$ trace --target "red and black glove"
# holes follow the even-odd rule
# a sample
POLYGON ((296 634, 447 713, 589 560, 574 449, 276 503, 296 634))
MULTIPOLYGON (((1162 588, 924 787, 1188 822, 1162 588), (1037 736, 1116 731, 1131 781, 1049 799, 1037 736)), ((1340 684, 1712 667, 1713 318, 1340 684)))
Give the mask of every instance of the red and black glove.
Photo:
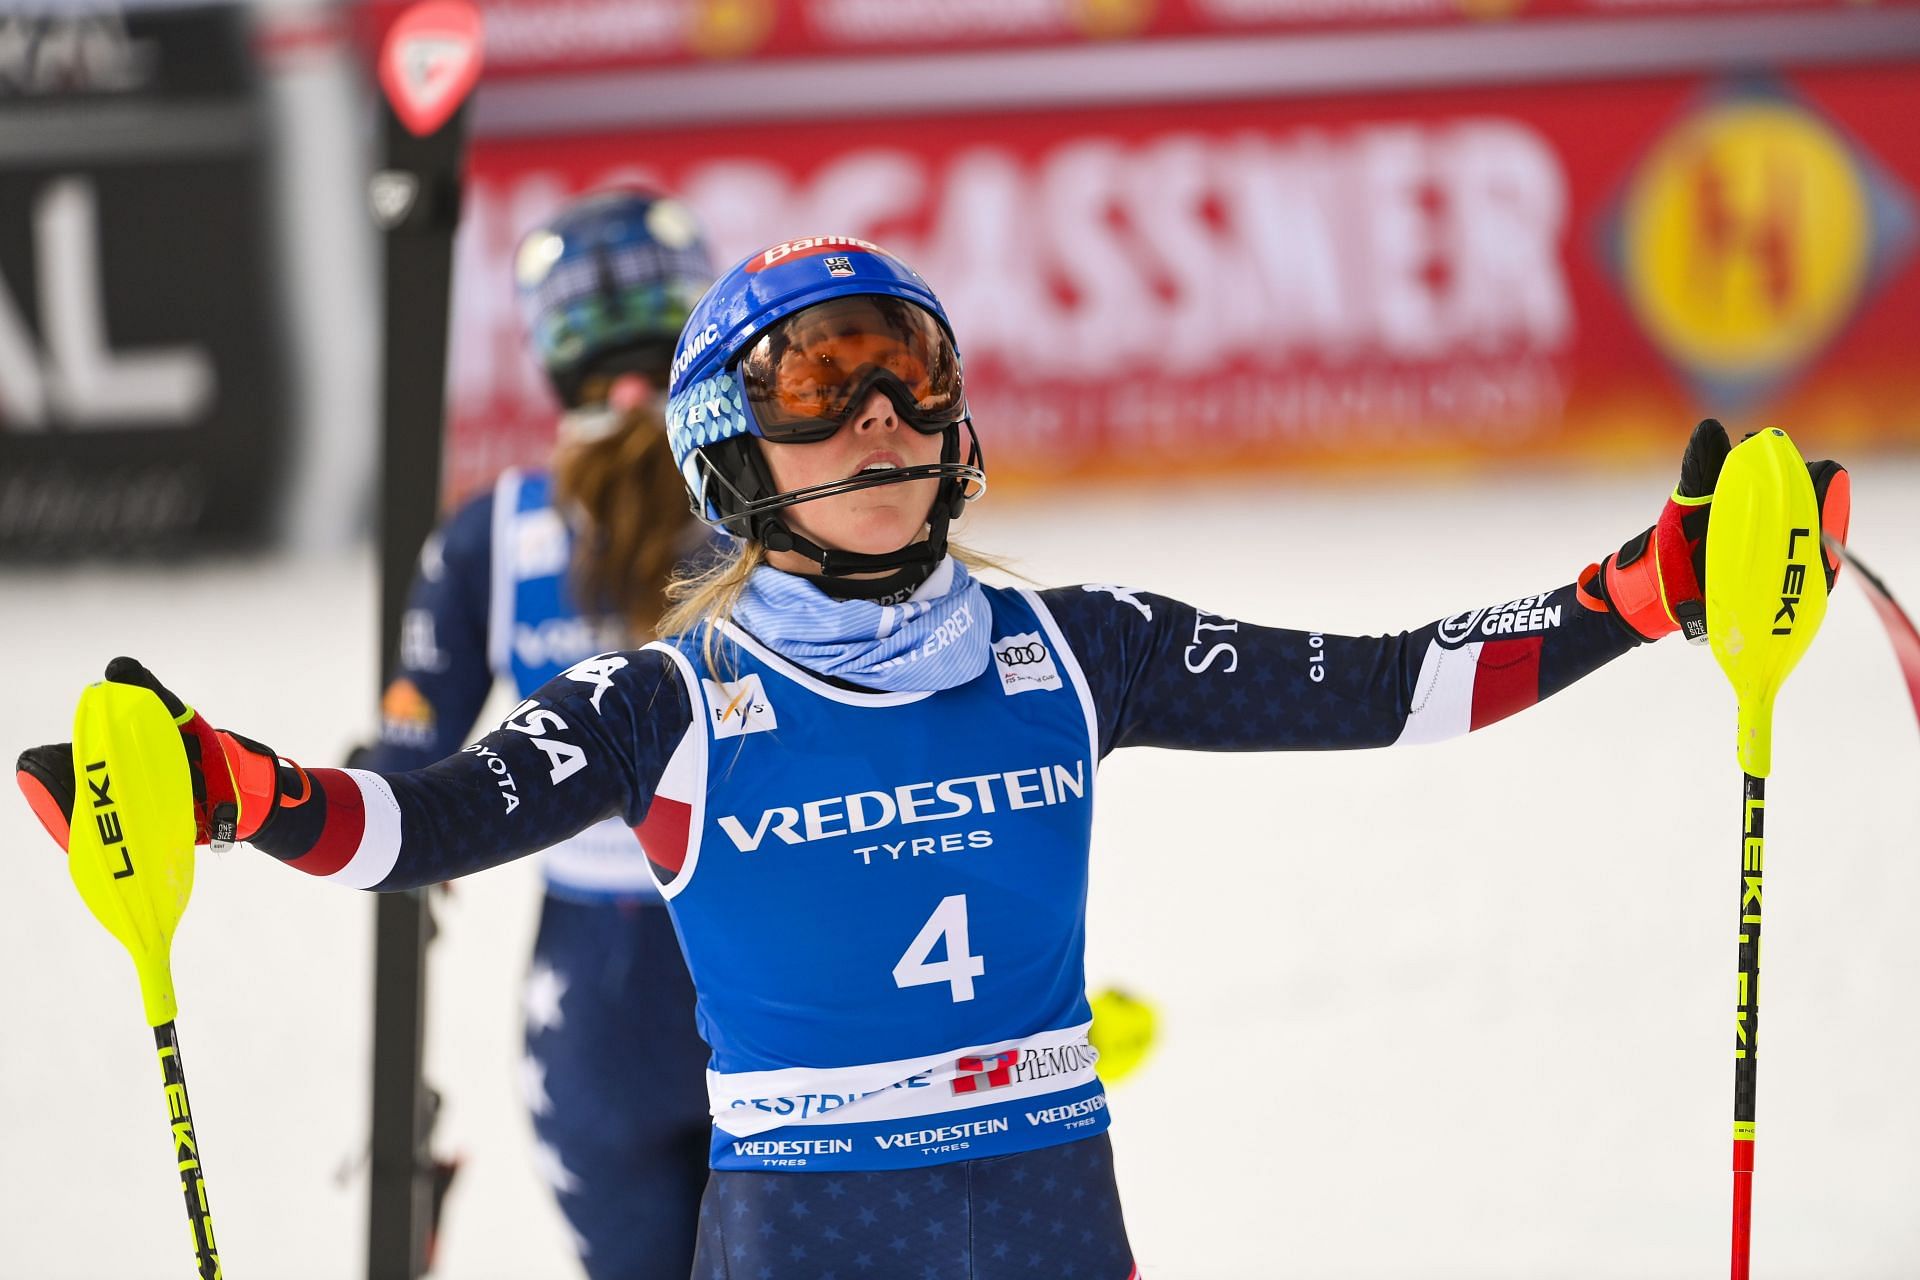
MULTIPOLYGON (((1614 613, 1635 636, 1651 642, 1679 629, 1694 643, 1707 642, 1704 601, 1705 551, 1713 493, 1731 445, 1722 423, 1708 418, 1697 425, 1683 455, 1680 478, 1654 526, 1629 540, 1618 551, 1580 572, 1576 590, 1582 604, 1597 611, 1614 613)), ((1821 515, 1823 533, 1845 543, 1850 515, 1850 479, 1845 467, 1829 459, 1807 463, 1821 515)), ((1828 550, 1824 558, 1828 588, 1832 589, 1840 564, 1837 554, 1828 550)))
MULTIPOLYGON (((217 849, 252 838, 271 818, 280 803, 276 757, 270 748, 230 732, 214 730, 199 713, 189 709, 135 659, 120 657, 107 664, 105 679, 154 691, 179 726, 193 786, 197 844, 209 844, 217 849)), ((16 761, 16 781, 42 824, 63 849, 67 848, 75 795, 75 775, 71 743, 64 742, 29 748, 16 761)))

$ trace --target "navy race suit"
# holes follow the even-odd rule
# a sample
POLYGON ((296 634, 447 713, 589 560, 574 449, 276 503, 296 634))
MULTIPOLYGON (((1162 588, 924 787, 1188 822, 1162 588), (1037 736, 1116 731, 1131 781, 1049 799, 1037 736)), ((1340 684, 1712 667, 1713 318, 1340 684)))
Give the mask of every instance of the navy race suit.
POLYGON ((533 851, 612 815, 639 831, 701 990, 716 1167, 835 1173, 925 1167, 1076 1142, 1106 1127, 1105 1103, 1086 1048, 1081 968, 1089 809, 1097 760, 1128 745, 1230 750, 1361 748, 1433 741, 1477 728, 1532 705, 1637 643, 1613 618, 1583 608, 1570 585, 1380 638, 1258 627, 1139 590, 1089 584, 1034 593, 990 588, 995 662, 974 682, 934 694, 864 694, 817 681, 730 626, 715 641, 713 670, 695 641, 602 655, 568 668, 473 747, 407 774, 313 770, 313 801, 278 813, 257 844, 304 870, 353 886, 389 890, 467 874, 533 851))
POLYGON ((1044 606, 1019 592, 990 589, 995 660, 981 677, 942 694, 857 692, 820 681, 730 625, 709 669, 697 639, 668 651, 701 710, 661 779, 639 836, 652 862, 673 874, 665 885, 700 996, 701 1028, 714 1050, 709 1079, 715 1169, 789 1168, 884 1169, 1015 1152, 1103 1132, 1107 1114, 1087 1035, 1091 1019, 1081 970, 1097 727, 1090 696, 1044 606), (955 864, 930 877, 922 863, 955 864))
MULTIPOLYGON (((625 1280, 686 1272, 693 1255, 699 1202, 706 1180, 708 1122, 704 1070, 709 1051, 695 1029, 693 988, 663 903, 631 828, 609 818, 540 852, 546 888, 525 995, 523 1086, 538 1144, 537 1169, 552 1187, 592 1280, 625 1280)), ((424 766, 460 749, 496 679, 507 681, 522 699, 572 665, 620 642, 621 629, 580 616, 567 589, 573 535, 552 503, 550 475, 512 470, 449 518, 424 549, 403 622, 399 669, 383 700, 383 735, 361 763, 376 771, 399 772, 424 766)))

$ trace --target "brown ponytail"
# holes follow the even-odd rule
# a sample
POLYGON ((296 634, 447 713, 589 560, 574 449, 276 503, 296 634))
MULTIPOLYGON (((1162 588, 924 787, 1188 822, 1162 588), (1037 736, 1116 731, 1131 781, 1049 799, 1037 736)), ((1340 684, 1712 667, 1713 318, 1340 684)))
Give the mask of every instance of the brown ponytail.
POLYGON ((678 562, 689 548, 691 516, 683 483, 673 461, 658 401, 650 401, 627 411, 618 426, 605 437, 561 446, 552 466, 558 507, 584 519, 578 532, 570 585, 583 614, 613 617, 625 623, 636 643, 652 637, 665 606, 664 592, 678 562))

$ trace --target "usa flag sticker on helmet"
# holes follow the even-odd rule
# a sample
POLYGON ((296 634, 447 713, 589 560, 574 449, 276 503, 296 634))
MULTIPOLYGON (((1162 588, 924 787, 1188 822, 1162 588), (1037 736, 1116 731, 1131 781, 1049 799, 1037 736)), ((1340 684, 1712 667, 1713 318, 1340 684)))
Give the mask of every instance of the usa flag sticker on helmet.
POLYGON ((379 59, 379 79, 387 98, 402 125, 415 136, 426 137, 438 131, 454 115, 478 81, 482 60, 482 29, 480 13, 469 0, 425 0, 404 12, 387 32, 379 59))
MULTIPOLYGON (((756 273, 793 258, 803 258, 829 254, 844 254, 849 250, 863 251, 893 257, 887 250, 867 240, 848 237, 819 236, 792 240, 773 245, 749 260, 745 268, 748 273, 756 273)), ((851 274, 850 265, 844 274, 851 274)))

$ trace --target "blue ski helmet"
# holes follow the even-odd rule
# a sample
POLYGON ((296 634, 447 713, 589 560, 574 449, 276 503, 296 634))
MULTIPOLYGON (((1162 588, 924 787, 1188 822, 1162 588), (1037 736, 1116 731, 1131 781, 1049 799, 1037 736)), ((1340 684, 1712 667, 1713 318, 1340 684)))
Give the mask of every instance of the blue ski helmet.
POLYGON ((946 311, 927 283, 907 264, 868 240, 819 235, 781 242, 745 258, 722 275, 693 310, 673 355, 667 412, 668 438, 698 515, 737 537, 757 539, 772 550, 798 550, 821 563, 828 574, 863 572, 929 562, 945 555, 947 525, 985 486, 978 445, 966 410, 959 355, 946 311), (874 388, 885 392, 913 429, 944 436, 941 462, 860 475, 797 492, 777 491, 755 438, 800 441, 829 437, 874 388), (873 557, 819 547, 793 531, 779 515, 789 506, 863 488, 929 478, 942 481, 929 518, 930 537, 893 553, 873 557), (912 386, 893 364, 835 366, 837 382, 823 401, 795 410, 771 387, 770 352, 802 323, 790 319, 814 307, 858 311, 911 359, 912 386))
POLYGON ((572 201, 522 238, 514 259, 516 289, 530 342, 563 404, 578 408, 585 379, 599 373, 640 373, 663 388, 673 346, 690 312, 713 278, 713 266, 698 224, 684 203, 659 193, 641 189, 615 189, 591 193, 572 201))

